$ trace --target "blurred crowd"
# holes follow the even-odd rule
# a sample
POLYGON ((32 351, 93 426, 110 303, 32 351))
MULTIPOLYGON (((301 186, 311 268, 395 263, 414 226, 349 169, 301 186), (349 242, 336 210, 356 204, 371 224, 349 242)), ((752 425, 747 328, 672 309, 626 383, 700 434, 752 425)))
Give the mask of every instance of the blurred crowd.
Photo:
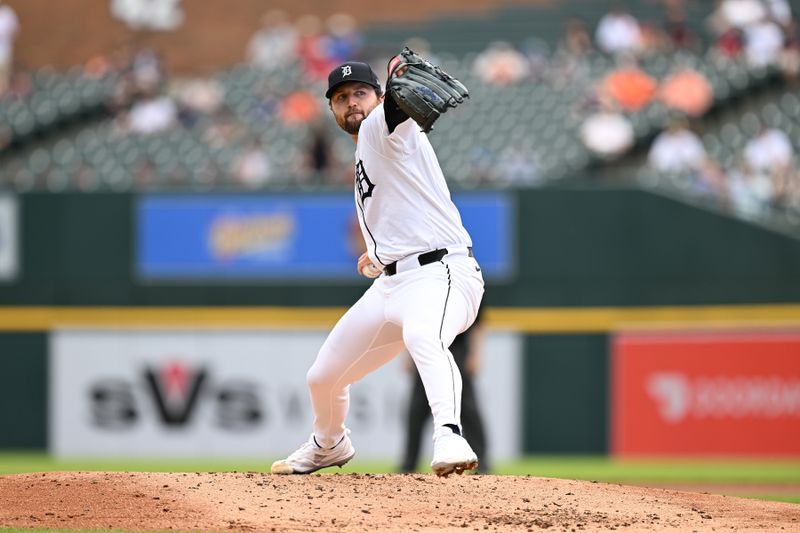
MULTIPOLYGON (((596 48, 616 58, 616 67, 594 86, 588 100, 598 111, 587 119, 583 139, 589 148, 601 156, 615 156, 625 152, 633 143, 633 128, 628 117, 642 111, 652 103, 660 103, 672 112, 691 118, 702 117, 714 103, 714 92, 711 84, 704 74, 679 60, 675 61, 662 79, 656 79, 641 68, 639 63, 641 59, 680 50, 689 50, 720 68, 736 63, 743 64, 751 69, 776 67, 790 84, 797 87, 800 73, 800 44, 797 25, 787 0, 719 0, 705 23, 713 39, 707 45, 691 30, 686 18, 686 3, 682 0, 662 0, 663 16, 661 25, 639 21, 621 7, 616 7, 599 21, 595 34, 596 48), (607 124, 612 135, 606 136, 606 129, 598 124, 607 124)), ((587 30, 580 20, 573 20, 568 27, 565 38, 556 54, 568 68, 564 77, 574 84, 576 71, 584 70, 581 59, 592 50, 592 43, 587 30)))
MULTIPOLYGON (((213 163, 207 173, 230 175, 238 185, 249 188, 264 187, 276 175, 263 132, 291 128, 304 128, 307 148, 289 171, 301 181, 319 181, 331 175, 339 178, 345 166, 336 167, 326 129, 320 125, 323 108, 315 86, 325 80, 330 69, 347 59, 362 58, 363 37, 351 15, 341 13, 332 15, 325 21, 314 15, 305 15, 292 22, 284 11, 272 10, 263 16, 259 30, 251 37, 244 55, 252 67, 268 78, 272 71, 299 75, 297 83, 243 87, 225 86, 224 72, 191 79, 171 76, 161 55, 153 48, 130 43, 110 53, 101 53, 91 58, 79 69, 82 83, 114 76, 114 88, 103 103, 111 123, 109 143, 115 139, 155 137, 179 130, 197 134, 210 151, 235 151, 234 156, 221 164, 213 163), (236 109, 236 91, 245 91, 256 100, 246 109, 236 109)), ((37 75, 13 60, 13 40, 21 28, 12 8, 0 1, 0 111, 30 105, 37 89, 37 75)), ((158 179, 156 165, 149 157, 135 162, 135 186, 146 187, 158 179)), ((78 185, 91 189, 97 182, 94 170, 83 165, 76 170, 78 185)), ((0 152, 13 143, 13 129, 0 127, 0 152)), ((190 178, 190 170, 178 168, 170 181, 177 186, 190 178)))
MULTIPOLYGON (((214 151, 234 146, 236 153, 227 167, 219 170, 230 174, 236 184, 246 188, 258 188, 269 184, 277 174, 269 154, 268 140, 250 125, 256 124, 273 129, 304 128, 307 147, 301 156, 289 170, 298 182, 318 182, 343 175, 344 165, 335 166, 326 130, 321 124, 323 107, 314 86, 324 81, 334 66, 348 59, 362 57, 363 38, 352 16, 342 13, 334 14, 324 21, 315 15, 305 15, 292 22, 283 10, 271 10, 262 17, 260 29, 250 38, 245 54, 248 62, 266 76, 273 72, 298 71, 299 82, 290 87, 273 87, 268 85, 232 89, 256 91, 253 105, 242 113, 232 108, 225 95, 228 89, 218 75, 202 78, 167 80, 164 64, 153 50, 145 49, 135 51, 123 73, 114 102, 114 135, 121 137, 131 134, 148 135, 178 127, 199 130, 204 143, 214 151)), ((152 168, 144 167, 144 176, 136 181, 142 183, 152 179, 152 168)))
MULTIPOLYGON (((779 72, 790 88, 800 86, 800 39, 798 25, 788 0, 717 0, 700 28, 687 16, 688 0, 649 0, 648 20, 640 20, 618 3, 592 27, 579 17, 568 20, 559 43, 551 44, 532 36, 517 45, 496 40, 458 65, 469 70, 469 77, 502 95, 513 88, 545 86, 572 95, 569 121, 575 122, 575 138, 598 160, 613 160, 652 140, 647 165, 656 174, 680 175, 690 189, 722 198, 744 213, 770 206, 800 204, 800 190, 795 149, 785 130, 760 123, 734 162, 715 160, 691 126, 702 122, 718 100, 719 93, 699 63, 722 72, 729 66, 779 72), (670 119, 643 137, 643 126, 656 108, 665 110, 670 119), (661 62, 665 67, 659 75, 643 65, 661 62)), ((265 13, 243 52, 243 64, 228 71, 190 79, 171 76, 158 50, 133 44, 89 59, 80 72, 84 80, 114 79, 113 89, 102 104, 111 127, 102 130, 107 142, 132 138, 157 140, 138 147, 139 158, 131 157, 134 188, 162 184, 181 186, 202 173, 204 184, 261 188, 291 176, 295 184, 349 184, 351 152, 337 148, 337 137, 320 96, 327 74, 335 65, 350 59, 368 60, 377 66, 387 58, 371 57, 354 17, 340 12, 325 19, 309 14, 293 20, 281 9, 265 13), (175 142, 186 159, 169 167, 166 180, 157 159, 170 156, 157 139, 175 132, 182 132, 175 142)), ((471 147, 465 163, 477 182, 537 184, 543 168, 531 143, 511 138, 498 155, 480 142, 471 147)), ((7 102, 28 102, 37 88, 30 72, 13 60, 13 42, 22 29, 12 8, 0 1, 0 111, 7 102)), ((420 38, 405 43, 436 63, 440 57, 420 38)), ((0 128, 0 152, 14 141, 13 130, 0 128)), ((74 169, 77 176, 92 176, 94 171, 84 165, 74 169)), ((91 189, 97 177, 77 180, 91 189)))
POLYGON ((292 22, 284 11, 274 9, 263 16, 261 28, 251 37, 247 51, 247 58, 253 64, 265 70, 279 69, 300 61, 304 73, 312 80, 325 80, 331 69, 345 61, 362 58, 363 36, 357 27, 356 20, 352 15, 341 13, 333 14, 324 22, 315 15, 305 15, 292 22))
MULTIPOLYGON (((746 113, 744 124, 728 124, 734 135, 744 135, 744 143, 736 148, 734 157, 722 162, 709 152, 698 134, 694 132, 686 119, 701 116, 702 112, 692 113, 677 107, 686 114, 674 117, 667 128, 654 139, 648 154, 648 165, 650 169, 678 184, 692 193, 714 197, 744 216, 757 217, 774 208, 790 208, 800 213, 800 173, 795 147, 786 131, 767 123, 756 114, 746 113)), ((713 60, 723 62, 742 58, 752 68, 773 67, 779 69, 791 88, 797 89, 800 69, 800 38, 796 19, 787 0, 722 0, 707 21, 717 39, 710 51, 713 60)), ((800 110, 792 105, 787 111, 796 116, 800 110)), ((698 122, 694 128, 701 129, 703 125, 698 122)))
POLYGON ((655 138, 648 155, 648 164, 651 169, 679 183, 693 193, 717 198, 744 216, 755 218, 765 215, 771 208, 800 208, 800 178, 795 151, 788 135, 780 129, 770 126, 753 117, 752 134, 736 157, 734 166, 726 169, 707 152, 700 138, 690 130, 686 121, 676 118, 671 121, 669 127, 655 138))
POLYGON ((628 64, 638 58, 668 53, 678 50, 688 50, 698 53, 707 51, 712 59, 721 62, 743 59, 751 66, 779 65, 786 77, 797 83, 800 72, 800 44, 797 23, 788 0, 717 0, 713 10, 705 22, 707 39, 695 33, 687 18, 687 0, 650 0, 659 8, 651 11, 656 20, 638 20, 619 3, 600 19, 593 33, 584 20, 573 17, 566 25, 563 37, 551 55, 548 45, 535 38, 530 38, 517 49, 506 42, 494 42, 475 59, 474 72, 487 83, 502 86, 529 78, 539 79, 546 73, 555 78, 563 77, 563 82, 572 82, 587 74, 585 58, 597 51, 610 55, 628 64))
MULTIPOLYGON (((595 46, 616 58, 617 66, 596 85, 590 99, 596 111, 585 118, 581 131, 582 141, 599 157, 612 158, 628 152, 635 144, 633 121, 650 105, 656 103, 669 110, 668 126, 655 137, 649 149, 646 173, 664 176, 688 192, 711 196, 746 216, 757 216, 773 208, 790 207, 800 212, 800 176, 795 149, 787 132, 756 119, 757 124, 742 133, 749 136, 734 158, 724 161, 714 159, 690 124, 699 129, 703 126, 703 118, 716 101, 710 81, 702 73, 677 61, 663 79, 655 79, 638 66, 640 58, 677 49, 690 49, 721 69, 738 62, 751 70, 776 69, 792 89, 800 86, 800 38, 796 19, 787 0, 719 0, 705 22, 712 39, 705 48, 701 39, 691 31, 685 16, 685 1, 663 0, 664 15, 662 27, 641 22, 620 7, 614 9, 600 20, 595 33, 595 46)), ((560 51, 573 70, 581 68, 579 58, 592 47, 588 33, 579 21, 572 21, 560 51)), ((800 110, 790 109, 796 115, 800 110)))
POLYGON ((525 82, 550 83, 556 87, 583 86, 588 88, 574 103, 574 114, 580 122, 580 140, 597 158, 612 160, 632 151, 637 142, 635 123, 655 108, 663 109, 667 118, 664 130, 656 135, 650 146, 645 173, 664 176, 688 192, 711 196, 742 214, 755 217, 775 207, 791 207, 800 212, 800 173, 794 147, 787 132, 762 121, 742 133, 750 136, 732 160, 718 161, 708 152, 690 124, 701 125, 715 102, 714 88, 703 72, 681 57, 698 57, 723 72, 728 65, 742 66, 751 71, 771 70, 779 72, 790 88, 800 87, 800 38, 797 21, 787 0, 718 0, 705 21, 703 35, 694 32, 687 18, 686 0, 654 0, 660 10, 650 11, 659 20, 639 20, 619 3, 600 19, 593 31, 578 17, 568 21, 563 36, 552 54, 545 43, 532 39, 517 48, 506 42, 494 42, 474 59, 473 73, 486 84, 502 87, 525 82), (614 65, 598 79, 593 77, 590 59, 599 52, 612 58, 614 65), (646 71, 640 63, 670 55, 670 66, 659 79, 646 71))

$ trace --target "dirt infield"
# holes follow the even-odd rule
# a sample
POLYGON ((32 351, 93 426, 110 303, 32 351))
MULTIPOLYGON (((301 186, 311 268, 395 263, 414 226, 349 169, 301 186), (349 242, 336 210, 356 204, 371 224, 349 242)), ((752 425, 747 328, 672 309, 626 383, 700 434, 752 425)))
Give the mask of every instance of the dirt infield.
POLYGON ((134 473, 68 472, 0 476, 0 527, 204 531, 422 531, 443 530, 476 531, 595 531, 616 530, 639 531, 800 531, 800 505, 752 500, 715 495, 590 482, 530 477, 494 476, 452 476, 446 480, 429 475, 373 475, 345 474, 298 476, 275 476, 258 473, 134 473))

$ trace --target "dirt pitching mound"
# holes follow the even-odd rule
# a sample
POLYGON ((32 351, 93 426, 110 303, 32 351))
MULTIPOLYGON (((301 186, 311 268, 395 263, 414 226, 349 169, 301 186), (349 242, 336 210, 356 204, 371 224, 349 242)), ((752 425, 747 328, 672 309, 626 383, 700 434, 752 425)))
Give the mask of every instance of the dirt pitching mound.
POLYGON ((453 530, 465 531, 602 531, 606 530, 703 532, 716 530, 759 531, 800 531, 800 505, 760 501, 714 495, 589 482, 530 477, 492 476, 452 476, 444 480, 430 475, 370 475, 348 474, 297 476, 276 476, 258 473, 131 473, 73 472, 0 476, 0 527, 35 527, 39 528, 206 531, 409 531, 453 530))

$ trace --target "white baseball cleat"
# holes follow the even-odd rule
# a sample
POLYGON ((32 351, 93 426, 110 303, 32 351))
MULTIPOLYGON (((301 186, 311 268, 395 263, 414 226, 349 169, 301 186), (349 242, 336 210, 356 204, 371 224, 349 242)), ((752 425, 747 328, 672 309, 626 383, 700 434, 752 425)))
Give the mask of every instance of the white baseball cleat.
POLYGON ((431 466, 435 474, 438 476, 446 477, 453 472, 460 474, 467 470, 472 470, 478 468, 478 458, 466 440, 461 436, 455 433, 441 434, 436 437, 434 443, 434 448, 433 459, 431 466))
POLYGON ((350 430, 346 429, 343 437, 333 448, 322 448, 316 444, 313 433, 307 442, 285 459, 274 462, 271 467, 271 474, 308 474, 327 467, 336 466, 340 467, 350 461, 356 453, 349 437, 350 430))

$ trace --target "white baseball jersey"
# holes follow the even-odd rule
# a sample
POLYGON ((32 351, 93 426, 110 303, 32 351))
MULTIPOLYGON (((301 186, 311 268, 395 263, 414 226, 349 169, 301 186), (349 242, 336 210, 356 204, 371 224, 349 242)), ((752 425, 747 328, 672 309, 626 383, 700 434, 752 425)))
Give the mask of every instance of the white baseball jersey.
POLYGON ((450 434, 452 427, 460 426, 461 396, 461 376, 448 347, 456 336, 468 328, 475 319, 484 289, 481 268, 468 250, 471 240, 452 201, 436 156, 426 136, 412 119, 405 119, 390 135, 386 122, 383 105, 379 105, 361 122, 356 151, 356 201, 359 220, 374 265, 385 266, 397 261, 392 275, 382 275, 375 279, 364 294, 340 319, 327 338, 307 376, 314 415, 314 439, 318 446, 329 448, 341 441, 346 431, 345 421, 349 407, 349 386, 386 363, 405 348, 413 359, 425 387, 436 430, 450 434), (419 263, 419 254, 442 248, 449 250, 441 258, 423 265, 419 263))
POLYGON ((460 215, 452 200, 436 155, 426 135, 413 120, 405 120, 390 134, 385 120, 383 104, 379 104, 361 123, 355 155, 356 165, 355 197, 359 221, 370 258, 376 266, 382 267, 407 256, 456 245, 471 246, 471 239, 462 224, 460 215))

